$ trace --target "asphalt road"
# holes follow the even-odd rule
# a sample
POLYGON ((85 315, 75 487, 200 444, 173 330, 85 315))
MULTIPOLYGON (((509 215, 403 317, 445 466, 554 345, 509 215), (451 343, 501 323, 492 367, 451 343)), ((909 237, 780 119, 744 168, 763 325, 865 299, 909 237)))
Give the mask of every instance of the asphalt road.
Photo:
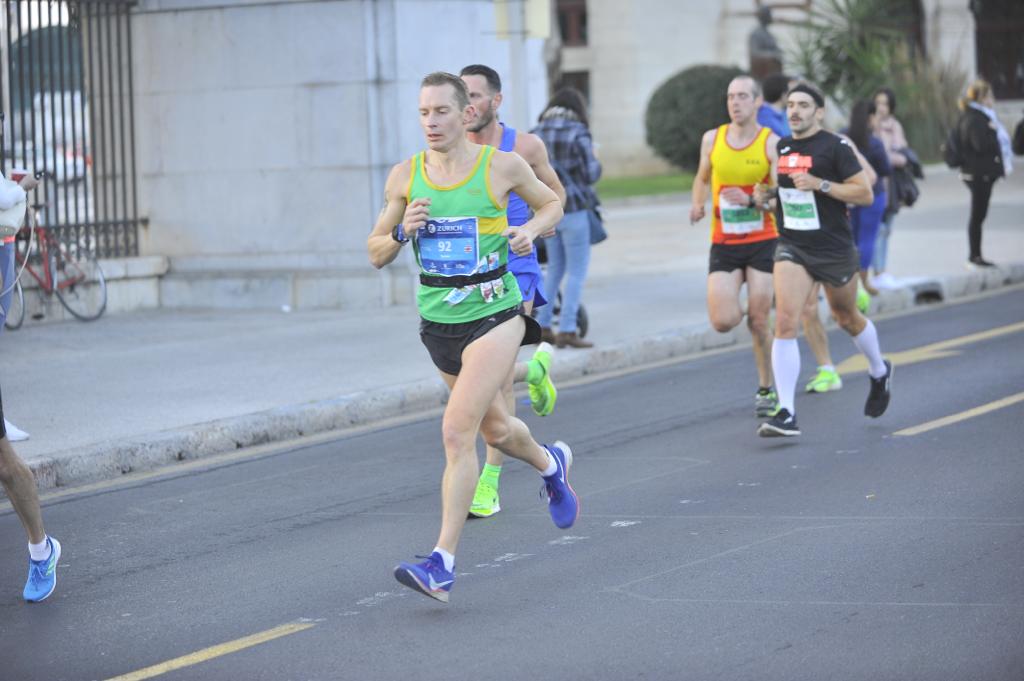
MULTIPOLYGON (((436 539, 442 459, 437 415, 329 441, 219 461, 47 499, 47 526, 65 545, 57 592, 47 603, 29 606, 19 600, 24 571, 23 534, 8 508, 0 516, 0 670, 3 681, 107 679, 164 663, 162 679, 552 679, 1019 680, 1024 678, 1024 366, 1024 290, 1018 289, 877 322, 884 350, 897 359, 892 406, 878 421, 861 415, 869 384, 865 373, 847 372, 841 392, 797 398, 801 439, 758 439, 753 409, 754 373, 749 348, 720 352, 635 373, 563 388, 553 417, 528 420, 539 439, 569 441, 577 455, 571 479, 582 499, 582 517, 570 531, 558 531, 547 516, 535 472, 513 463, 502 477, 502 513, 467 525, 457 562, 458 578, 448 606, 403 589, 390 575, 395 562, 429 551, 436 539), (1015 396, 1010 405, 914 435, 894 433, 1015 396)), ((854 353, 850 341, 839 332, 830 335, 837 360, 854 353)))

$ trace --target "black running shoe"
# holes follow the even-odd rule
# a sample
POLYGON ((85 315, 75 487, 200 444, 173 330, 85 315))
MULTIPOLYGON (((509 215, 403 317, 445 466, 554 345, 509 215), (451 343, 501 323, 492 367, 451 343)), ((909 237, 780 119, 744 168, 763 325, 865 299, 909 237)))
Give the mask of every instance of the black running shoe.
POLYGON ((893 368, 891 361, 887 360, 884 361, 887 371, 881 378, 870 378, 871 385, 869 395, 866 402, 864 412, 866 416, 876 418, 882 415, 887 409, 890 399, 893 368))
POLYGON ((787 437, 796 436, 801 434, 796 422, 795 415, 790 414, 788 410, 781 407, 770 420, 761 424, 758 429, 758 435, 762 437, 787 437))

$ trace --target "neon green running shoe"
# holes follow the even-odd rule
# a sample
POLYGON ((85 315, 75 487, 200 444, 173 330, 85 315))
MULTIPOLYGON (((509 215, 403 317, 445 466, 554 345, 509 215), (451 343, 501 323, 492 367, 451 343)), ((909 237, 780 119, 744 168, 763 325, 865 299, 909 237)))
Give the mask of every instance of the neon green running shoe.
POLYGON ((529 363, 530 365, 527 376, 528 390, 531 406, 535 414, 542 417, 552 414, 557 398, 557 391, 550 377, 550 367, 553 349, 550 343, 542 342, 538 347, 529 363))
POLYGON ((871 300, 871 295, 863 288, 858 285, 856 301, 856 306, 861 313, 866 315, 869 311, 871 300))
POLYGON ((772 389, 763 390, 759 389, 755 396, 755 415, 760 418, 773 416, 779 409, 778 399, 776 391, 772 389))
POLYGON ((815 376, 806 386, 806 392, 811 393, 824 393, 841 389, 842 385, 842 381, 840 376, 836 371, 820 368, 815 376))
POLYGON ((478 483, 469 513, 475 517, 484 518, 492 516, 500 511, 499 497, 497 488, 493 485, 481 479, 478 483))

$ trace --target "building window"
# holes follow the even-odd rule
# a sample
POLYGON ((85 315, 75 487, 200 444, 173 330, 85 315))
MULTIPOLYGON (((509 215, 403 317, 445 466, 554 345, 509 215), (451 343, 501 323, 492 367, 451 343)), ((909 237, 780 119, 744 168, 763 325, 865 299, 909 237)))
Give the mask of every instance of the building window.
POLYGON ((1017 0, 972 0, 971 8, 976 20, 975 46, 978 73, 992 84, 997 99, 1024 99, 1024 4, 1017 0))
POLYGON ((560 79, 556 90, 565 87, 571 87, 576 89, 582 93, 589 106, 590 100, 589 75, 589 71, 579 71, 575 72, 563 72, 560 79))
POLYGON ((586 0, 557 0, 557 13, 561 39, 563 46, 568 47, 587 46, 587 13, 586 0))

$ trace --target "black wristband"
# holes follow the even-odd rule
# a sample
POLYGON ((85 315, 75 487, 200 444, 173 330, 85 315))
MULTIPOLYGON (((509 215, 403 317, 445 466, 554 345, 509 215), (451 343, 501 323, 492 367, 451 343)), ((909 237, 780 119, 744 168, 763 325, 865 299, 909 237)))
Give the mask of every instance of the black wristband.
POLYGON ((403 225, 400 223, 393 227, 391 234, 391 238, 396 242, 400 244, 405 244, 410 240, 404 233, 403 225))

